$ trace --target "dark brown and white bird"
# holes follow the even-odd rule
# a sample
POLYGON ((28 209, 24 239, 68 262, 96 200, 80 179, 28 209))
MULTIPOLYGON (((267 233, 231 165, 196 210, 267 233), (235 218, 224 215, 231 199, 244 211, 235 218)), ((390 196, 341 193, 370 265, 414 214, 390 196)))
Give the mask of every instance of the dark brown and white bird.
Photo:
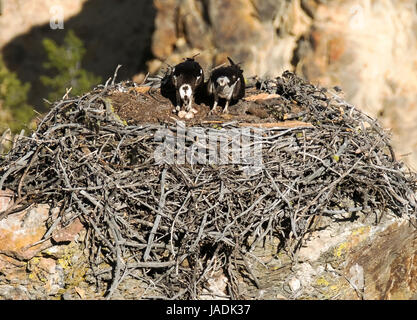
POLYGON ((230 64, 229 66, 215 68, 211 73, 209 81, 207 86, 208 94, 214 96, 214 104, 211 110, 211 112, 215 110, 218 104, 219 98, 226 99, 225 106, 222 112, 226 113, 228 112, 228 108, 231 101, 236 101, 244 97, 245 93, 245 80, 243 74, 243 70, 238 66, 240 65, 234 63, 230 57, 228 57, 230 64))
POLYGON ((186 58, 185 61, 178 64, 173 68, 172 73, 172 81, 176 91, 176 111, 180 111, 182 106, 185 105, 186 111, 188 112, 192 110, 192 105, 196 91, 204 84, 204 75, 203 70, 198 62, 195 61, 194 58, 186 58))

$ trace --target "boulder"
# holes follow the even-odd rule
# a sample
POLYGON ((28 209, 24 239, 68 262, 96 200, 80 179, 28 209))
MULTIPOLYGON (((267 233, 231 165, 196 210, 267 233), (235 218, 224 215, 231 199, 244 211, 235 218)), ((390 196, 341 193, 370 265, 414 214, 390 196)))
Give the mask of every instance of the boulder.
POLYGON ((52 245, 49 240, 35 245, 35 243, 39 242, 47 231, 45 223, 49 215, 49 205, 37 205, 20 212, 12 214, 0 221, 0 253, 20 260, 28 260, 35 256, 40 251, 52 245))
POLYGON ((241 291, 246 293, 246 298, 267 299, 295 299, 378 300, 415 299, 417 293, 416 262, 417 244, 416 229, 411 219, 392 217, 377 225, 367 222, 330 222, 324 230, 313 232, 309 238, 304 242, 294 262, 284 254, 274 255, 274 246, 268 245, 263 248, 257 248, 251 263, 254 274, 261 287, 257 288, 246 280, 242 279, 241 291))

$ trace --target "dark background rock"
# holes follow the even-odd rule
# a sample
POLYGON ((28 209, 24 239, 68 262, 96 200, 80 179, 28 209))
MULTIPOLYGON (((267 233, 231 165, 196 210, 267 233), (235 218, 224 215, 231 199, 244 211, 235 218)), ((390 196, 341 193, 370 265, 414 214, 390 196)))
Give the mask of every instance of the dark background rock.
POLYGON ((42 65, 46 58, 42 42, 43 38, 51 38, 61 45, 68 30, 73 29, 78 37, 83 41, 87 52, 81 67, 102 77, 104 83, 112 74, 119 63, 123 66, 118 73, 120 78, 131 78, 137 73, 146 71, 146 62, 151 56, 150 44, 152 35, 154 31, 154 20, 156 12, 152 2, 145 0, 121 0, 103 1, 99 0, 79 1, 50 2, 32 0, 30 1, 5 1, 3 14, 0 18, 0 39, 11 39, 6 42, 0 42, 0 49, 6 64, 10 70, 17 72, 19 79, 25 82, 30 82, 32 86, 29 96, 30 103, 38 109, 43 110, 42 98, 46 97, 47 90, 38 79, 41 74, 45 74, 45 70, 42 65), (57 3, 62 6, 65 16, 64 29, 51 30, 49 22, 50 17, 49 8, 57 3), (19 24, 23 19, 24 23, 19 24))

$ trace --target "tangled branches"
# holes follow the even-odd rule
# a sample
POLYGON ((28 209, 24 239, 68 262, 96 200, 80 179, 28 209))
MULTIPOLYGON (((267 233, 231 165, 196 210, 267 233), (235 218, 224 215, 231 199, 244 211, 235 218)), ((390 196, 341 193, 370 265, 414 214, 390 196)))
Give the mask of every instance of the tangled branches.
MULTIPOLYGON (((209 276, 220 269, 227 277, 229 297, 238 298, 237 270, 247 267, 245 256, 268 236, 279 237, 282 246, 295 253, 304 236, 314 228, 314 222, 322 215, 333 217, 348 215, 353 218, 357 211, 377 213, 389 210, 398 215, 416 214, 416 179, 395 158, 387 135, 378 123, 341 99, 335 94, 306 83, 287 71, 281 78, 256 83, 259 91, 281 94, 283 105, 294 103, 301 107, 296 119, 310 125, 291 127, 264 127, 260 133, 262 165, 256 173, 248 174, 243 163, 215 164, 155 162, 155 150, 165 142, 155 138, 161 128, 170 130, 176 138, 180 133, 174 124, 155 124, 127 125, 112 112, 106 97, 113 90, 123 88, 121 84, 103 86, 79 98, 58 101, 31 137, 21 137, 12 150, 0 160, 0 190, 6 188, 13 190, 17 196, 14 207, 3 213, 1 218, 32 203, 47 203, 60 208, 59 223, 64 226, 80 217, 89 233, 86 245, 90 251, 91 268, 99 283, 108 281, 107 295, 111 296, 124 278, 129 275, 141 278, 154 289, 142 298, 199 298, 209 276), (100 270, 101 262, 105 262, 110 267, 100 270)), ((239 128, 239 122, 217 124, 201 123, 201 131, 239 128)), ((196 146, 192 140, 184 145, 185 151, 196 146)), ((272 115, 282 106, 267 106, 272 115)))

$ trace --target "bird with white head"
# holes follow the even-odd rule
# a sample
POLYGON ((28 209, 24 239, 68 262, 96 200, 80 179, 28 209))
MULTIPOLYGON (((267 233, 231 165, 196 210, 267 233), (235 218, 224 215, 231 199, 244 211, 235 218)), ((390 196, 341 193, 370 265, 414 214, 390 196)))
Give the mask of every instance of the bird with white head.
POLYGON ((186 58, 184 61, 178 64, 173 68, 172 73, 172 82, 175 88, 176 92, 176 112, 180 111, 182 106, 184 105, 187 112, 191 111, 195 93, 204 83, 204 75, 203 70, 199 63, 194 60, 194 58, 186 58))
POLYGON ((238 66, 240 65, 234 63, 230 57, 228 58, 230 65, 225 67, 223 66, 218 67, 212 70, 208 84, 207 88, 208 94, 214 96, 214 103, 211 112, 215 110, 218 104, 219 98, 226 99, 225 106, 222 112, 226 113, 228 112, 228 108, 231 101, 236 101, 244 97, 245 93, 245 80, 243 74, 243 70, 238 66))

